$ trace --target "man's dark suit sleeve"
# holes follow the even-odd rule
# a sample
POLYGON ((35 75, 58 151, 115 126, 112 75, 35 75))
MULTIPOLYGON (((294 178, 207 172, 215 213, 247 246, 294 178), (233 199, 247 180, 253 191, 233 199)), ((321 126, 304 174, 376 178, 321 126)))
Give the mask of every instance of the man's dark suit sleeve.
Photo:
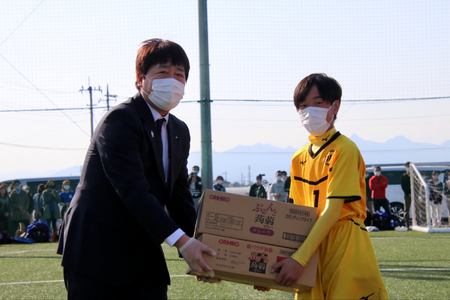
MULTIPOLYGON (((96 145, 104 172, 115 191, 129 211, 147 233, 155 244, 160 244, 171 234, 180 227, 167 215, 162 204, 151 192, 152 189, 151 184, 161 184, 157 182, 148 182, 144 169, 144 165, 141 156, 146 154, 140 153, 141 144, 146 137, 139 118, 131 114, 126 110, 116 110, 106 118, 99 129, 96 145)), ((155 171, 157 170, 156 165, 152 165, 155 171)), ((148 155, 153 155, 153 153, 148 153, 148 155)))

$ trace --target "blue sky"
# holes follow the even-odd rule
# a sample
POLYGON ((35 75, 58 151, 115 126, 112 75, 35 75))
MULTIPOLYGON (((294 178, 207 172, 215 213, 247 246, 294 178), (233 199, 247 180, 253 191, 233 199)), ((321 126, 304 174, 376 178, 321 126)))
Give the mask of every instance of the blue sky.
MULTIPOLYGON (((440 144, 449 139, 450 125, 450 99, 427 99, 450 96, 450 1, 222 1, 216 0, 208 2, 211 96, 212 100, 291 100, 295 86, 305 76, 314 72, 323 72, 336 78, 343 86, 343 101, 336 126, 345 135, 356 134, 365 140, 380 142, 402 135, 415 142, 440 144), (390 101, 346 101, 351 100, 403 99, 428 98, 424 100, 390 101)), ((19 170, 49 170, 81 165, 89 142, 90 118, 88 110, 65 110, 61 112, 1 112, 7 110, 62 108, 87 108, 88 94, 79 92, 82 86, 101 87, 103 93, 93 92, 94 103, 104 106, 107 83, 111 94, 119 95, 113 106, 136 94, 134 60, 139 43, 148 38, 158 37, 173 40, 185 49, 190 59, 191 69, 184 101, 172 112, 188 124, 192 137, 191 151, 200 151, 200 109, 198 104, 199 90, 197 0, 139 1, 78 1, 23 0, 0 2, 0 126, 2 130, 0 150, 4 158, 0 173, 6 174, 19 170)), ((221 152, 239 145, 270 144, 280 147, 300 147, 307 142, 307 132, 301 127, 298 115, 291 103, 216 101, 211 105, 213 150, 221 152)), ((105 113, 105 109, 96 109, 94 119, 96 124, 105 113)))

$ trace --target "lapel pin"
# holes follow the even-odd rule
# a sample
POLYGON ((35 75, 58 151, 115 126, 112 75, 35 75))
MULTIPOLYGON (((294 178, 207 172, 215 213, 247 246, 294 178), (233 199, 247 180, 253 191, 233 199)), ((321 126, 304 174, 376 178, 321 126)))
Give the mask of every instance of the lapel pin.
POLYGON ((154 138, 154 134, 152 130, 151 133, 152 138, 154 138))
POLYGON ((178 136, 175 136, 175 139, 178 139, 178 136))

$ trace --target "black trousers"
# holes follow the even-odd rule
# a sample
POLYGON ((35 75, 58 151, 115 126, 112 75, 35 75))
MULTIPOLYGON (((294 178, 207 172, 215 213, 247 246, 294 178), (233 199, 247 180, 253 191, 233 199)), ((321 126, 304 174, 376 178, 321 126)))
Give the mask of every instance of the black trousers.
POLYGON ((373 200, 374 208, 375 212, 381 209, 379 208, 382 206, 387 214, 390 215, 391 215, 390 206, 390 201, 385 198, 381 199, 371 199, 373 200))
POLYGON ((91 299, 95 300, 102 299, 146 299, 167 300, 167 285, 165 284, 150 282, 139 276, 137 278, 130 286, 120 287, 106 284, 78 274, 64 268, 64 278, 69 300, 78 299, 86 300, 91 299))

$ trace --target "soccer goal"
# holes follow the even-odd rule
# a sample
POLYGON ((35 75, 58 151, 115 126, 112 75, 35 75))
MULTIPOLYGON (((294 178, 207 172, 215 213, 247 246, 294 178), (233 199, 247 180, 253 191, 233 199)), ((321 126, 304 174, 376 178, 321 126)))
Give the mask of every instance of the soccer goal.
POLYGON ((412 230, 431 233, 444 232, 450 232, 448 211, 446 197, 443 198, 442 204, 437 205, 430 201, 430 187, 415 165, 411 162, 410 167, 411 191, 411 208, 412 230), (447 220, 445 223, 441 220, 443 216, 447 216, 447 220))

